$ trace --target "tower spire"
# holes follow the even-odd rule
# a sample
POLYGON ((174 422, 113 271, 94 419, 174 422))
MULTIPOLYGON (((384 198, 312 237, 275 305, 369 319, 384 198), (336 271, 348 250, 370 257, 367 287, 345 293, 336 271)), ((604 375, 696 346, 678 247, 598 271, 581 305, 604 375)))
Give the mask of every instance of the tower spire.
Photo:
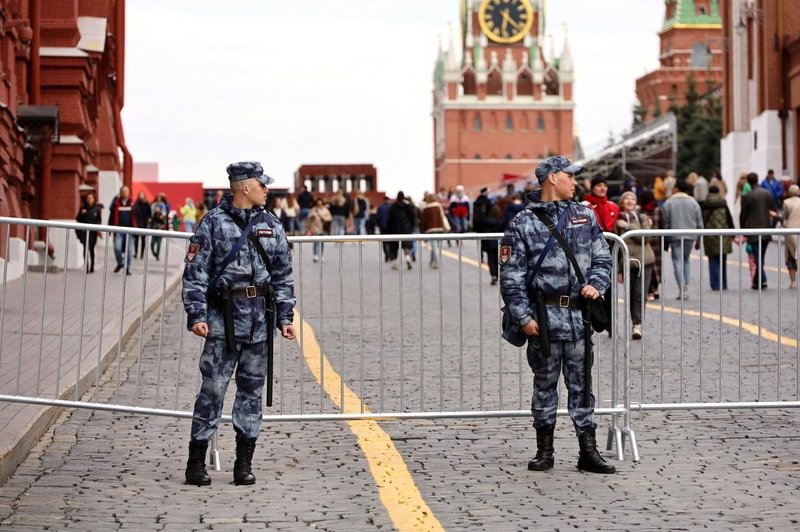
POLYGON ((563 25, 564 31, 564 42, 561 57, 559 63, 560 82, 564 83, 573 81, 574 69, 574 65, 569 45, 568 34, 568 27, 566 21, 563 25))

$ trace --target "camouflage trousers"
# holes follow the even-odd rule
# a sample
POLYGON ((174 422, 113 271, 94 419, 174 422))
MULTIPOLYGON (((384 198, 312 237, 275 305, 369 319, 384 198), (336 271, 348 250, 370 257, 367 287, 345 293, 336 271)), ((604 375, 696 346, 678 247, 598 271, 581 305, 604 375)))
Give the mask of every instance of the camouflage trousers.
POLYGON ((262 389, 264 385, 267 368, 266 342, 250 344, 237 343, 235 352, 228 352, 225 340, 207 340, 200 358, 200 370, 202 377, 202 383, 194 407, 191 429, 191 439, 196 440, 209 440, 218 427, 222 412, 223 403, 227 388, 235 369, 236 391, 232 413, 232 419, 235 432, 239 436, 249 438, 257 438, 260 432, 262 417, 262 389))
POLYGON ((590 429, 595 429, 594 413, 595 397, 591 394, 588 402, 589 406, 583 406, 584 400, 584 339, 573 342, 551 342, 550 347, 551 354, 547 359, 542 356, 537 337, 528 341, 527 354, 528 362, 534 373, 532 403, 533 427, 555 426, 558 406, 558 382, 562 369, 568 394, 568 411, 578 434, 590 429))

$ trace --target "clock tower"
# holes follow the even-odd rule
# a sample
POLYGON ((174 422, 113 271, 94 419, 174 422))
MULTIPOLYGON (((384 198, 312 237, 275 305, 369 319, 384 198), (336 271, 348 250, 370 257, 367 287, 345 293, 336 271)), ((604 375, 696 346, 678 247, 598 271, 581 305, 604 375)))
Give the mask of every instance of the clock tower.
POLYGON ((503 182, 531 176, 537 163, 552 153, 572 157, 574 148, 573 125, 573 63, 566 37, 560 57, 555 58, 551 43, 548 55, 544 51, 545 0, 462 0, 461 35, 461 59, 457 57, 455 38, 451 33, 447 50, 440 48, 434 73, 433 116, 434 125, 435 187, 450 189, 461 183, 473 196, 483 185, 493 189, 501 188, 503 182))

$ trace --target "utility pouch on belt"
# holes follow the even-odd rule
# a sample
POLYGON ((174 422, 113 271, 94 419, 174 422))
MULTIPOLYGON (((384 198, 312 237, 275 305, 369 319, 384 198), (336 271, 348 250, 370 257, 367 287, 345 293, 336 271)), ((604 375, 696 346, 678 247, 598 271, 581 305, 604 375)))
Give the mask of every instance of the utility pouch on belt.
POLYGON ((540 350, 543 357, 548 359, 551 353, 550 349, 549 332, 547 312, 544 295, 538 290, 533 293, 533 297, 536 307, 537 320, 539 328, 540 350))

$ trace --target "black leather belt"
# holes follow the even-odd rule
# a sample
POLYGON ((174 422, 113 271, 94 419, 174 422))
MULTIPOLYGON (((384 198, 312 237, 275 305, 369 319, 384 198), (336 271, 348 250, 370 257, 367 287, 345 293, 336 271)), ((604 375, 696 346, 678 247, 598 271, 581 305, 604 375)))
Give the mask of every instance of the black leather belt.
POLYGON ((564 308, 579 309, 579 298, 572 297, 565 295, 560 296, 544 296, 544 300, 545 304, 549 305, 558 306, 564 308))
POLYGON ((272 287, 268 285, 259 286, 251 285, 240 289, 223 290, 219 289, 210 289, 208 293, 208 302, 213 306, 220 307, 226 299, 228 300, 242 298, 252 299, 261 296, 272 297, 272 287))
POLYGON ((236 298, 254 298, 260 296, 266 296, 271 294, 271 289, 270 285, 256 286, 252 285, 241 289, 235 289, 230 291, 231 297, 236 298))

